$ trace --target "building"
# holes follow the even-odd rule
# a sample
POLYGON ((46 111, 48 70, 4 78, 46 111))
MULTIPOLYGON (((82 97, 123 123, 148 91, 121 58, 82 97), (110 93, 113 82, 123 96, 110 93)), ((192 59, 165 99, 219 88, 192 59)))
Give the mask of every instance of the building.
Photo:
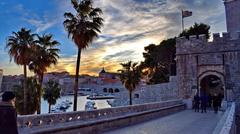
POLYGON ((7 76, 3 76, 2 81, 2 87, 1 85, 2 92, 7 91, 11 91, 13 86, 16 85, 20 85, 24 78, 24 76, 22 75, 5 75, 7 76))
POLYGON ((53 80, 57 82, 59 82, 59 79, 67 77, 71 77, 70 76, 69 72, 63 71, 65 72, 53 72, 45 73, 43 78, 43 82, 44 84, 48 82, 49 80, 53 80))
POLYGON ((100 86, 101 85, 99 90, 103 91, 105 93, 109 93, 120 92, 126 90, 123 86, 121 82, 119 77, 119 73, 108 72, 103 68, 99 73, 99 78, 98 82, 100 86))
POLYGON ((0 93, 2 90, 1 86, 2 84, 3 72, 2 68, 1 70, 0 68, 0 93))
POLYGON ((240 0, 225 0, 224 2, 226 9, 226 14, 227 32, 223 33, 221 37, 219 33, 213 34, 213 41, 208 41, 205 35, 200 35, 198 39, 196 36, 192 36, 188 39, 182 37, 177 39, 176 49, 177 69, 177 80, 179 93, 179 97, 185 99, 192 98, 195 93, 201 94, 220 94, 224 95, 224 101, 236 101, 240 96, 240 31, 240 0))
POLYGON ((107 72, 105 71, 104 66, 103 68, 99 73, 99 78, 103 78, 114 79, 119 79, 119 73, 107 72))

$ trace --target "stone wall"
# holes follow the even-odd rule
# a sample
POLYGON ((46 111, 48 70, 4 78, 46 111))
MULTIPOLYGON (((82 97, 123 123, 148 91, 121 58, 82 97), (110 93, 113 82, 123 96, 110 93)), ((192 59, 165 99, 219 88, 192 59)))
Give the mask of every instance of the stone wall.
POLYGON ((224 114, 220 121, 218 123, 216 127, 213 132, 213 134, 237 134, 235 120, 235 115, 236 117, 235 111, 236 107, 235 109, 235 103, 232 103, 227 109, 224 114))
POLYGON ((177 68, 177 80, 179 91, 179 97, 184 98, 190 98, 193 94, 193 87, 201 88, 199 84, 201 79, 199 79, 202 75, 207 74, 219 74, 225 87, 225 96, 228 96, 227 100, 234 100, 240 96, 239 92, 240 88, 240 37, 235 39, 230 37, 230 33, 223 33, 221 37, 219 33, 215 33, 213 36, 213 41, 208 41, 205 35, 200 35, 198 39, 197 36, 192 36, 188 39, 184 37, 177 38, 176 50, 177 68), (235 96, 234 98, 233 93, 235 96))
POLYGON ((224 4, 225 4, 226 15, 227 25, 227 31, 233 33, 232 35, 235 39, 238 35, 237 36, 236 32, 240 32, 240 9, 239 11, 240 7, 240 0, 225 0, 224 4))
MULTIPOLYGON (((167 83, 158 84, 154 85, 142 85, 137 88, 132 94, 133 102, 133 104, 141 104, 153 102, 158 102, 163 101, 176 99, 178 96, 177 84, 175 76, 171 76, 170 79, 171 80, 167 83)), ((124 106, 129 105, 129 94, 128 90, 124 89, 126 90, 117 94, 116 95, 116 99, 113 101, 109 101, 109 104, 113 107, 120 106, 124 106)))

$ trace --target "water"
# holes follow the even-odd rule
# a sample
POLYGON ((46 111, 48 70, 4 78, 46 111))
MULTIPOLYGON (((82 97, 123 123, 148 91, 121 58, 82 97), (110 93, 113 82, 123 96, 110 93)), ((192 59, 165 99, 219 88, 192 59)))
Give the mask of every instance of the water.
MULTIPOLYGON (((85 110, 85 105, 88 100, 86 97, 88 96, 78 96, 77 102, 78 100, 77 107, 77 111, 81 111, 85 110)), ((95 104, 95 106, 98 108, 96 109, 107 108, 111 107, 107 102, 107 100, 94 100, 95 104)), ((68 95, 70 96, 62 96, 62 97, 58 99, 56 104, 52 106, 52 108, 64 101, 68 100, 72 102, 73 102, 73 95, 68 95)), ((48 113, 48 102, 42 99, 41 104, 41 113, 48 113)), ((73 111, 73 104, 71 104, 71 106, 65 111, 68 112, 73 111)))

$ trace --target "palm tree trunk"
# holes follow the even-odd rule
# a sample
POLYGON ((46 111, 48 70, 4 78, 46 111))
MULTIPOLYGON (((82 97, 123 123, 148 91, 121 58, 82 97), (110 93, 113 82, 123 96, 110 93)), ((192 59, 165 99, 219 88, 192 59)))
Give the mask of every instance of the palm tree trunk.
POLYGON ((50 113, 51 109, 51 104, 49 102, 49 109, 48 113, 50 113))
POLYGON ((38 101, 37 114, 41 114, 41 101, 42 91, 42 87, 43 77, 44 73, 41 73, 41 75, 39 77, 40 88, 38 92, 38 98, 39 96, 38 101))
POLYGON ((27 112, 27 65, 24 65, 24 90, 23 88, 24 96, 24 111, 23 109, 25 115, 27 112))
POLYGON ((129 105, 132 105, 132 91, 129 91, 129 105))
POLYGON ((77 58, 76 71, 75 77, 74 90, 73 88, 74 92, 74 102, 73 111, 77 111, 77 98, 78 84, 79 70, 80 66, 81 52, 81 48, 78 48, 78 54, 77 58))

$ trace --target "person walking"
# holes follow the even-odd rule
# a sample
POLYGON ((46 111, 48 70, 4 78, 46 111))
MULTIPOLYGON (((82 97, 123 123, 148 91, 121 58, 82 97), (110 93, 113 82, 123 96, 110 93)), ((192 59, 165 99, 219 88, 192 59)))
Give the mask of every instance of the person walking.
POLYGON ((212 96, 209 92, 208 99, 208 107, 211 108, 212 108, 212 96))
POLYGON ((219 104, 218 105, 219 110, 221 107, 222 101, 224 97, 223 96, 220 92, 217 97, 218 99, 219 104))
POLYGON ((217 113, 218 113, 219 103, 219 99, 216 93, 215 93, 213 97, 213 104, 214 112, 217 113))
POLYGON ((202 114, 204 111, 206 114, 207 111, 206 110, 208 102, 208 98, 206 94, 203 94, 201 97, 201 110, 202 114))
POLYGON ((13 92, 7 91, 3 93, 2 97, 2 101, 0 103, 0 133, 3 134, 18 134, 17 121, 17 115, 14 105, 15 107, 15 94, 13 92))
POLYGON ((194 97, 194 108, 195 112, 199 112, 200 98, 198 94, 197 93, 194 97))

